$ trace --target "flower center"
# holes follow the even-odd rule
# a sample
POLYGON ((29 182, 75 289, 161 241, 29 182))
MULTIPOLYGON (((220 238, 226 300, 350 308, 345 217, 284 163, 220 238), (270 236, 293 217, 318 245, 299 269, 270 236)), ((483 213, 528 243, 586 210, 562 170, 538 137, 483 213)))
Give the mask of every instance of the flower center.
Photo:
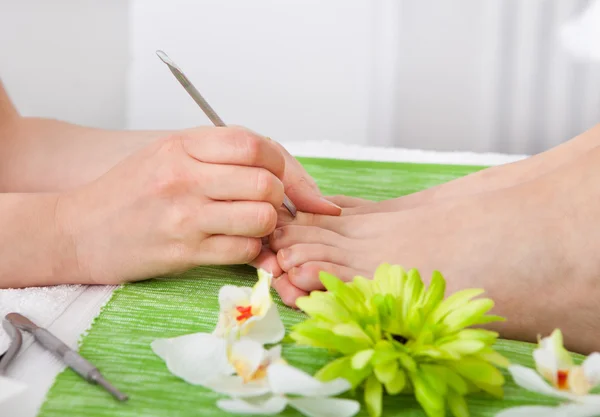
POLYGON ((253 316, 252 311, 252 306, 237 306, 236 309, 237 310, 239 314, 237 315, 236 320, 241 323, 249 319, 253 316))
POLYGON ((568 370, 558 370, 557 373, 557 388, 564 390, 568 389, 568 374, 569 374, 568 370))

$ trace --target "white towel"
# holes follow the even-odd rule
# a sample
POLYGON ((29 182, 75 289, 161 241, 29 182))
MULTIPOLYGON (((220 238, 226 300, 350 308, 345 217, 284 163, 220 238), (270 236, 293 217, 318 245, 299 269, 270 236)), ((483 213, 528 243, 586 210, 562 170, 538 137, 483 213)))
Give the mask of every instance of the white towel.
MULTIPOLYGON (((20 313, 32 320, 33 322, 42 327, 49 327, 77 297, 78 297, 86 287, 81 285, 62 285, 51 287, 37 287, 22 289, 10 289, 0 290, 0 318, 4 318, 6 314, 13 312, 20 313)), ((4 352, 8 347, 10 338, 2 328, 0 331, 0 354, 4 352)))

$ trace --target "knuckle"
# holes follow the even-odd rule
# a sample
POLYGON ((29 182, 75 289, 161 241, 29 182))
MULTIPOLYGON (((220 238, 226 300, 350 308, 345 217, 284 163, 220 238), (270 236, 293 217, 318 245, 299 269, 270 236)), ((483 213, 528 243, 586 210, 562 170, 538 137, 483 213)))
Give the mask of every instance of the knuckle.
POLYGON ((274 175, 269 171, 265 169, 258 169, 256 176, 255 185, 258 199, 262 201, 267 201, 277 206, 282 205, 284 194, 284 187, 282 182, 274 175))
POLYGON ((258 230, 260 230, 265 237, 270 234, 275 230, 277 223, 277 212, 273 206, 269 204, 261 204, 259 208, 256 213, 256 223, 258 230))
POLYGON ((268 200, 272 194, 274 190, 275 186, 274 178, 272 174, 266 170, 262 169, 258 169, 256 175, 255 185, 259 200, 268 200))
POLYGON ((190 225, 192 222, 193 213, 191 209, 185 204, 177 203, 169 205, 169 209, 168 209, 166 214, 167 222, 170 232, 177 237, 183 237, 182 233, 190 229, 190 225))
POLYGON ((242 257, 241 262, 244 263, 249 263, 258 257, 261 251, 262 247, 262 243, 260 239, 254 238, 247 238, 244 249, 240 253, 242 257))
POLYGON ((180 240, 176 240, 170 244, 168 248, 165 252, 168 258, 167 261, 167 265, 169 266, 169 270, 176 271, 182 271, 191 266, 190 260, 191 258, 192 252, 189 247, 186 243, 180 240))
POLYGON ((156 195, 161 196, 172 196, 182 190, 187 182, 187 175, 182 169, 177 167, 173 164, 167 164, 157 169, 150 184, 151 192, 156 195))
POLYGON ((235 129, 235 133, 237 140, 238 145, 242 160, 248 165, 253 166, 257 164, 260 158, 262 141, 258 136, 244 129, 235 129))

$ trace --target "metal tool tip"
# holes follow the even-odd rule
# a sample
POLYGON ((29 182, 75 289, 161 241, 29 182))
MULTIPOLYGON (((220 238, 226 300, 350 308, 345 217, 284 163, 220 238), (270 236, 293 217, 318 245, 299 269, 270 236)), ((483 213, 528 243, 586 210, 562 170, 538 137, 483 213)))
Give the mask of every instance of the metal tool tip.
POLYGON ((165 52, 161 50, 157 50, 156 53, 159 58, 166 64, 170 66, 177 67, 175 64, 168 56, 165 52))
POLYGON ((297 213, 297 209, 293 202, 285 195, 284 194, 284 199, 283 204, 288 210, 292 216, 292 217, 296 217, 297 213))
POLYGON ((121 392, 109 382, 97 371, 95 371, 90 375, 90 379, 94 382, 101 386, 115 398, 120 401, 128 401, 128 396, 121 392))

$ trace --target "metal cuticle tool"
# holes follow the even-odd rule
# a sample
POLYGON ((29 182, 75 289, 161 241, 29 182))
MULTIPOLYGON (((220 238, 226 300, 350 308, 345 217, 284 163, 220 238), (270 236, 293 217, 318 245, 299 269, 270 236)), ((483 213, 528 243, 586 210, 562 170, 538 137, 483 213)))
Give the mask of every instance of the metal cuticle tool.
POLYGON ((14 359, 18 353, 22 345, 22 334, 12 323, 5 319, 2 323, 3 327, 9 336, 11 341, 7 351, 4 354, 0 355, 0 375, 5 375, 10 364, 14 359))
MULTIPOLYGON (((198 105, 215 126, 220 127, 226 127, 226 125, 223 121, 212 108, 195 87, 176 64, 169 58, 165 52, 158 50, 156 52, 158 56, 168 67, 175 77, 191 97, 198 105)), ((297 209, 292 201, 285 194, 283 204, 294 218, 297 213, 297 209)))
MULTIPOLYGON (((7 315, 3 324, 5 328, 13 340, 13 344, 5 354, 0 361, 0 375, 2 372, 2 365, 13 347, 17 350, 20 345, 21 335, 19 330, 29 332, 34 338, 39 343, 46 349, 59 358, 69 367, 87 381, 91 383, 100 385, 115 398, 120 401, 125 401, 129 398, 107 381, 101 374, 97 368, 45 329, 39 327, 27 318, 20 314, 16 313, 11 313, 7 315), (18 338, 18 346, 15 342, 18 338), (14 337, 15 333, 19 336, 14 337)), ((6 361, 6 366, 11 358, 6 361)))

